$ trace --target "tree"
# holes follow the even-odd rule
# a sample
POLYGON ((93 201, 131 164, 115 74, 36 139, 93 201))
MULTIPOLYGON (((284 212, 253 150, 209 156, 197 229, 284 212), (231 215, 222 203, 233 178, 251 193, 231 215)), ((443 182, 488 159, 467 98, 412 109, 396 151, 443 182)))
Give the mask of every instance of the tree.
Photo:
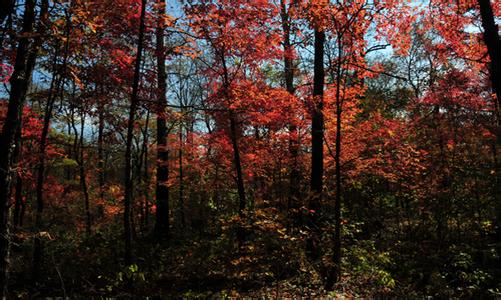
POLYGON ((139 101, 138 95, 139 91, 140 74, 145 28, 146 0, 141 0, 140 17, 139 21, 140 21, 137 45, 137 51, 136 55, 130 102, 129 113, 127 124, 126 146, 125 153, 125 175, 124 188, 125 192, 124 199, 124 226, 125 248, 125 265, 131 265, 133 261, 132 244, 132 233, 131 216, 133 196, 132 163, 131 158, 133 133, 135 116, 139 101))
POLYGON ((164 42, 164 31, 165 21, 164 17, 165 11, 165 0, 159 0, 157 10, 158 17, 156 33, 156 48, 158 80, 157 111, 157 148, 156 203, 156 218, 155 231, 159 237, 168 237, 169 233, 169 194, 168 181, 169 177, 168 160, 169 153, 167 147, 167 137, 168 133, 166 123, 167 93, 165 63, 166 58, 164 42))
MULTIPOLYGON (((25 1, 25 9, 22 24, 22 36, 19 41, 16 53, 16 58, 14 67, 14 71, 10 80, 11 88, 6 120, 5 120, 0 137, 0 142, 3 146, 0 151, 0 290, 1 297, 6 298, 8 274, 8 266, 10 242, 9 237, 9 204, 10 188, 12 180, 12 156, 15 146, 19 144, 16 140, 17 135, 15 131, 20 130, 21 125, 22 111, 26 93, 35 63, 39 45, 41 41, 41 36, 31 42, 29 35, 33 30, 33 25, 35 21, 35 11, 36 1, 32 0, 25 1)), ((39 31, 40 34, 44 33, 45 23, 47 19, 47 9, 41 11, 39 31)))

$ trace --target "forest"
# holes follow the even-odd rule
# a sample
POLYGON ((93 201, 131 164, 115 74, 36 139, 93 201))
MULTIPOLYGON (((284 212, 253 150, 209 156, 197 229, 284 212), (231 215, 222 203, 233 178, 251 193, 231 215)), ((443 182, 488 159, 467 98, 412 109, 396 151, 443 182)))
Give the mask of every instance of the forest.
POLYGON ((347 299, 501 299, 501 184, 500 180, 501 116, 501 2, 486 0, 0 0, 0 294, 2 299, 347 299))

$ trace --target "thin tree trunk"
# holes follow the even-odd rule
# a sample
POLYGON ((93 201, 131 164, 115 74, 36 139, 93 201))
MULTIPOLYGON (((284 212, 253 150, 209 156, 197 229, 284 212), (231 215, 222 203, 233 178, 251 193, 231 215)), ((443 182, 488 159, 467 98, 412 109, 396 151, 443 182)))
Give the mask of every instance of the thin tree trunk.
POLYGON ((333 265, 327 278, 326 285, 326 289, 330 290, 336 282, 340 281, 341 269, 341 208, 342 202, 341 192, 342 194, 341 167, 340 159, 341 154, 342 136, 341 132, 342 128, 342 101, 340 93, 340 87, 342 82, 341 77, 342 76, 341 69, 342 49, 341 38, 338 36, 338 57, 336 69, 336 119, 335 162, 335 170, 336 190, 335 197, 334 216, 335 230, 333 239, 334 243, 333 252, 333 265))
POLYGON ((237 133, 237 126, 234 114, 233 112, 230 112, 230 132, 232 144, 234 155, 234 162, 236 170, 237 176, 237 186, 239 198, 239 215, 242 216, 246 205, 246 200, 241 163, 240 155, 239 151, 237 133))
MULTIPOLYGON (((47 142, 54 105, 58 94, 63 84, 63 74, 58 74, 57 67, 57 63, 59 56, 59 43, 56 43, 54 57, 52 64, 52 77, 44 113, 43 125, 40 140, 39 151, 38 153, 39 157, 36 186, 36 212, 35 227, 39 232, 42 228, 42 222, 44 205, 43 194, 43 189, 45 178, 45 165, 47 142)), ((35 237, 33 263, 33 281, 37 280, 41 267, 43 255, 43 247, 42 242, 39 236, 35 237)), ((69 18, 67 18, 66 42, 63 57, 63 62, 62 73, 65 70, 69 48, 69 36, 71 27, 69 18)), ((48 6, 48 2, 43 4, 48 6)))
POLYGON ((141 232, 144 232, 145 225, 146 219, 146 212, 148 193, 148 187, 147 183, 148 179, 148 168, 147 164, 148 160, 148 134, 149 126, 150 112, 151 111, 147 110, 146 118, 145 127, 142 131, 143 135, 143 140, 141 145, 141 149, 137 173, 137 177, 140 178, 143 196, 144 196, 144 202, 140 203, 139 207, 140 209, 140 228, 141 232))
POLYGON ((141 0, 141 7, 140 24, 137 51, 132 87, 132 91, 130 103, 129 114, 127 125, 127 130, 125 156, 125 174, 124 187, 125 191, 124 200, 124 235, 125 243, 124 256, 125 264, 128 265, 132 264, 133 260, 132 247, 132 238, 131 215, 133 195, 132 164, 131 160, 132 148, 132 142, 135 116, 138 104, 138 98, 140 75, 140 71, 142 55, 143 43, 145 27, 145 18, 146 0, 141 0))
MULTIPOLYGON (((22 197, 23 183, 22 176, 19 176, 19 170, 16 177, 15 194, 15 203, 14 208, 13 223, 14 227, 18 227, 22 222, 20 219, 20 215, 23 205, 24 205, 22 197)), ((19 160, 19 159, 22 154, 22 125, 21 123, 16 132, 16 141, 17 143, 13 155, 13 164, 16 164, 19 160)))
POLYGON ((142 174, 142 180, 144 187, 144 205, 142 214, 144 219, 142 225, 143 229, 148 227, 149 219, 149 174, 148 169, 149 171, 148 159, 149 145, 148 147, 149 139, 149 133, 150 111, 148 110, 146 122, 146 126, 144 135, 143 146, 144 153, 143 160, 144 160, 143 165, 144 171, 142 174))
MULTIPOLYGON (((299 198, 299 176, 298 163, 298 152, 299 146, 297 134, 297 128, 293 120, 289 125, 289 131, 290 137, 289 142, 290 164, 289 186, 288 209, 296 209, 299 198)), ((287 92, 293 96, 295 92, 294 83, 294 78, 292 52, 293 51, 290 39, 290 34, 291 20, 284 0, 281 0, 280 4, 281 6, 281 14, 283 34, 284 42, 283 40, 284 56, 284 73, 285 85, 287 92)), ((293 118, 296 116, 290 116, 293 118)))
POLYGON ((185 228, 186 222, 185 223, 184 204, 184 190, 183 157, 183 126, 182 121, 179 125, 179 147, 178 151, 179 173, 179 217, 181 224, 181 228, 185 228))
POLYGON ((105 122, 104 117, 104 104, 102 103, 102 99, 100 99, 98 117, 98 174, 99 196, 102 202, 104 199, 104 188, 105 182, 104 149, 104 126, 105 122))
POLYGON ((167 91, 166 82, 165 57, 163 16, 165 12, 165 0, 158 0, 158 22, 156 32, 156 39, 157 43, 156 48, 158 79, 157 112, 157 138, 156 187, 156 215, 155 232, 158 239, 169 238, 169 196, 168 177, 169 177, 167 140, 166 111, 167 102, 166 95, 167 91))
POLYGON ((85 112, 82 111, 81 115, 80 132, 80 142, 79 140, 80 148, 80 152, 78 161, 80 178, 80 182, 84 198, 84 206, 86 218, 86 232, 87 236, 90 236, 92 231, 92 222, 91 217, 89 195, 88 188, 86 178, 85 168, 84 161, 85 163, 84 152, 84 139, 85 117, 85 112))

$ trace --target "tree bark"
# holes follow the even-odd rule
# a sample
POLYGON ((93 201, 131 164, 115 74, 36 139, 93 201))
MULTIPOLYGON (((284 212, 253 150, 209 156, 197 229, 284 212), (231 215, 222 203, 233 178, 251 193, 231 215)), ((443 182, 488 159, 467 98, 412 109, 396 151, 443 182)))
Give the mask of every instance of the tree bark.
POLYGON ((184 229, 186 224, 185 220, 184 207, 184 177, 183 170, 184 172, 183 165, 183 126, 182 122, 180 122, 179 127, 179 147, 178 152, 179 174, 179 203, 178 201, 179 207, 179 219, 181 223, 181 228, 183 228, 184 229))
POLYGON ((323 105, 324 68, 324 51, 325 33, 319 30, 315 30, 314 69, 313 95, 314 106, 312 109, 312 127, 311 132, 312 144, 311 167, 311 179, 310 188, 312 193, 309 208, 316 212, 313 214, 318 214, 322 197, 323 183, 323 174, 324 170, 323 165, 323 136, 324 128, 323 105))
POLYGON ((336 101, 336 124, 335 157, 335 173, 336 187, 334 211, 334 217, 335 229, 333 239, 334 243, 332 261, 333 259, 333 265, 327 277, 326 284, 326 289, 328 290, 332 289, 333 285, 340 280, 341 270, 341 204, 342 199, 341 195, 342 191, 341 168, 340 157, 341 159, 342 136, 341 132, 342 128, 342 101, 340 93, 340 87, 342 83, 341 77, 342 75, 341 71, 342 47, 341 37, 338 36, 338 58, 336 68, 336 95, 335 93, 336 101))
MULTIPOLYGON (((12 180, 12 157, 14 149, 17 143, 16 135, 16 131, 20 129, 23 108, 25 97, 32 71, 30 67, 31 62, 26 60, 30 57, 29 49, 30 43, 28 35, 33 31, 33 26, 35 19, 35 12, 36 0, 26 0, 23 20, 22 31, 17 50, 13 73, 10 79, 11 88, 7 113, 0 137, 0 171, 0 297, 5 298, 7 294, 8 266, 10 245, 9 232, 9 202, 10 188, 12 180)), ((37 50, 35 46, 33 51, 37 50)))
POLYGON ((98 122, 98 174, 99 196, 102 202, 104 199, 105 173, 104 154, 104 127, 105 123, 104 116, 104 104, 101 98, 99 103, 98 122))
POLYGON ((91 217, 89 195, 88 188, 86 179, 86 175, 84 161, 85 161, 84 154, 84 140, 85 116, 85 112, 83 111, 81 112, 80 135, 80 142, 79 140, 80 148, 80 152, 78 162, 79 167, 80 183, 82 191, 84 198, 84 205, 86 220, 86 232, 87 236, 91 236, 92 226, 92 221, 91 217))
POLYGON ((237 131, 237 126, 234 114, 233 112, 230 112, 230 132, 234 157, 234 162, 237 175, 237 187, 239 198, 239 214, 242 218, 246 203, 245 191, 244 186, 240 155, 238 144, 237 131))
POLYGON ((166 92, 167 94, 165 62, 166 56, 164 42, 164 26, 162 17, 165 12, 165 0, 158 0, 158 22, 156 30, 156 48, 158 80, 158 84, 157 107, 156 111, 157 117, 157 143, 156 182, 156 215, 155 232, 158 239, 169 238, 169 194, 168 179, 169 175, 168 162, 167 136, 168 132, 166 124, 166 111, 167 103, 166 92))
MULTIPOLYGON (((478 0, 483 30, 484 28, 483 38, 487 48, 490 61, 490 77, 494 91, 495 91, 497 100, 497 107, 498 113, 497 117, 498 126, 501 126, 501 117, 499 114, 499 109, 501 109, 501 41, 499 37, 498 28, 497 24, 496 24, 490 0, 478 0)), ((496 192, 495 190, 496 197, 495 202, 496 218, 495 222, 496 234, 497 239, 501 242, 501 204, 500 169, 501 169, 498 162, 495 166, 496 170, 496 192)), ((498 128, 496 136, 497 140, 496 142, 498 146, 501 145, 501 136, 499 128, 498 128)))
MULTIPOLYGON (((289 13, 284 0, 281 0, 280 4, 281 6, 281 14, 283 35, 284 61, 284 73, 285 87, 288 93, 293 96, 295 92, 294 83, 294 63, 292 57, 292 53, 293 49, 291 44, 290 37, 291 21, 289 13)), ((289 132, 290 136, 289 141, 290 165, 289 182, 289 186, 288 209, 296 209, 299 198, 299 183, 298 156, 299 144, 297 134, 297 128, 293 120, 289 125, 289 132)), ((292 115, 293 119, 296 116, 292 115)))
POLYGON ((146 0, 142 0, 141 3, 140 26, 137 47, 137 53, 135 63, 129 112, 129 116, 127 124, 127 130, 125 156, 125 172, 124 189, 125 193, 124 198, 124 237, 125 241, 124 256, 124 261, 126 265, 131 265, 133 261, 132 246, 132 236, 131 217, 133 194, 132 165, 131 157, 132 155, 132 144, 135 116, 138 104, 138 97, 140 76, 140 72, 145 26, 145 18, 146 0))
POLYGON ((16 179, 15 194, 15 202, 13 219, 13 223, 14 227, 18 227, 22 226, 23 221, 21 216, 21 212, 23 208, 24 205, 22 192, 23 186, 23 182, 22 177, 18 175, 16 179))

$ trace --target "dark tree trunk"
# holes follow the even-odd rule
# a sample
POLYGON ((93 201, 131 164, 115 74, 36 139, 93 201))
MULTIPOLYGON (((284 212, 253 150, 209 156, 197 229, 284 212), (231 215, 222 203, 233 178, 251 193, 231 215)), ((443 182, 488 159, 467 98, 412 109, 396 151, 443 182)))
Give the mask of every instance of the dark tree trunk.
POLYGON ((239 215, 243 217, 243 212, 246 206, 246 201, 244 185, 242 169, 240 156, 238 144, 237 131, 237 126, 234 114, 230 111, 230 132, 233 150, 234 158, 234 162, 237 175, 237 187, 239 198, 239 215))
POLYGON ((23 181, 21 176, 17 176, 16 180, 15 193, 15 203, 14 208, 13 223, 14 227, 18 227, 22 226, 23 221, 22 219, 21 212, 24 205, 22 192, 23 194, 23 181))
POLYGON ((179 207, 179 219, 181 224, 181 228, 185 228, 186 222, 185 223, 184 204, 184 177, 183 170, 184 172, 183 165, 183 126, 182 121, 179 125, 179 147, 178 152, 179 174, 179 203, 178 201, 179 207))
MULTIPOLYGON (((281 14, 283 35, 284 41, 283 40, 284 56, 284 73, 285 87, 288 93, 294 95, 295 91, 294 84, 294 69, 292 55, 293 50, 290 39, 291 21, 287 7, 284 0, 281 0, 280 4, 281 6, 281 14)), ((290 137, 289 142, 290 163, 289 186, 288 209, 296 209, 298 205, 296 203, 299 199, 299 183, 298 156, 299 144, 297 134, 297 127, 293 121, 289 126, 290 137)), ((296 116, 290 116, 293 118, 296 116)))
POLYGON ((81 115, 80 134, 80 139, 79 143, 80 147, 80 152, 78 162, 79 167, 80 183, 82 191, 84 198, 84 206, 86 218, 86 232, 87 236, 91 236, 92 226, 92 222, 91 217, 89 195, 88 188, 86 179, 86 175, 84 161, 85 163, 84 152, 84 142, 83 135, 84 137, 85 119, 85 112, 82 111, 81 115))
MULTIPOLYGON (((41 232, 42 226, 42 221, 44 204, 43 197, 43 189, 45 178, 45 165, 47 141, 50 128, 50 123, 55 102, 63 83, 63 75, 58 73, 57 67, 57 63, 59 56, 59 43, 56 43, 54 57, 52 64, 52 77, 46 102, 38 155, 39 155, 39 159, 37 171, 36 192, 36 214, 35 225, 37 230, 41 232)), ((33 280, 36 280, 39 275, 43 255, 42 250, 43 247, 42 242, 38 236, 35 239, 35 245, 33 261, 33 280)), ((63 57, 62 73, 65 71, 69 48, 70 18, 67 18, 66 40, 63 57)), ((48 6, 45 0, 43 6, 48 6)))
MULTIPOLYGON (((229 110, 230 132, 230 139, 232 144, 233 152, 233 161, 236 173, 236 178, 237 188, 239 199, 239 214, 242 218, 243 216, 246 205, 246 199, 241 162, 240 154, 238 144, 238 139, 237 122, 234 110, 229 110)), ((223 68, 223 93, 225 98, 230 101, 229 91, 230 83, 227 65, 226 64, 226 59, 223 51, 221 51, 220 55, 223 68)))
POLYGON ((144 202, 139 204, 140 218, 140 228, 141 232, 144 232, 145 227, 147 219, 148 197, 148 145, 149 133, 148 135, 149 128, 150 112, 151 111, 147 110, 145 126, 142 131, 143 135, 143 141, 142 141, 138 167, 137 172, 137 177, 141 179, 141 183, 142 191, 144 198, 144 202))
MULTIPOLYGON (((33 30, 33 26, 35 19, 35 11, 36 1, 32 0, 26 0, 23 18, 22 32, 17 49, 14 67, 14 71, 10 79, 11 87, 7 114, 0 137, 0 171, 0 297, 5 298, 7 291, 8 267, 10 243, 9 236, 9 202, 10 188, 13 176, 11 163, 14 147, 19 144, 16 140, 16 131, 20 129, 23 108, 25 97, 32 71, 31 67, 35 63, 29 61, 30 56, 29 49, 30 42, 28 36, 33 30)), ((31 51, 36 51, 36 44, 31 51)))
MULTIPOLYGON (((14 227, 19 227, 22 222, 21 215, 22 208, 24 204, 22 195, 23 191, 23 183, 22 176, 16 176, 15 195, 14 211, 13 218, 13 223, 14 227)), ((22 125, 21 123, 18 129, 17 129, 15 138, 17 143, 13 154, 13 164, 16 164, 22 154, 22 125)))
MULTIPOLYGON (((498 126, 501 126, 501 117, 498 112, 501 108, 501 41, 499 37, 498 28, 497 24, 496 24, 490 0, 478 0, 483 30, 484 28, 483 38, 486 45, 491 62, 490 63, 490 76, 493 88, 496 94, 498 114, 498 126)), ((495 201, 496 205, 496 218, 495 223, 497 239, 501 241, 501 196, 500 171, 499 163, 495 165, 496 171, 496 192, 495 190, 496 197, 495 201)), ((498 127, 497 136, 497 145, 501 145, 501 135, 498 127)))
POLYGON ((501 107, 501 43, 498 32, 498 27, 495 21, 493 12, 490 0, 478 0, 482 22, 482 26, 484 30, 483 37, 485 43, 487 47, 488 53, 491 61, 490 66, 490 73, 492 85, 496 93, 498 103, 498 107, 501 107))
POLYGON ((324 127, 323 104, 324 68, 324 54, 325 32, 315 29, 314 56, 314 71, 313 96, 311 137, 312 141, 311 169, 310 188, 310 197, 308 205, 310 210, 308 218, 308 226, 312 231, 310 236, 306 241, 306 253, 310 259, 317 259, 319 255, 318 241, 319 231, 318 217, 322 198, 323 188, 323 135, 324 127))
POLYGON ((102 202, 104 199, 105 174, 104 153, 104 127, 105 123, 104 116, 104 104, 100 102, 99 104, 98 121, 98 174, 99 196, 102 202))
POLYGON ((327 277, 326 285, 326 289, 330 290, 336 282, 340 281, 341 269, 341 205, 342 197, 341 165, 340 161, 342 140, 341 142, 342 134, 341 135, 342 126, 342 101, 340 93, 340 87, 342 83, 341 76, 342 76, 341 69, 342 49, 341 38, 338 36, 338 58, 336 68, 336 119, 335 162, 335 175, 336 187, 334 211, 334 217, 335 229, 333 239, 334 243, 333 252, 333 265, 327 277))
POLYGON ((166 109, 167 103, 166 94, 167 90, 166 83, 165 56, 163 15, 165 12, 165 0, 158 0, 158 22, 156 32, 156 39, 157 43, 156 48, 158 79, 157 112, 157 158, 156 169, 157 173, 156 184, 156 214, 155 233, 159 239, 169 238, 169 194, 168 179, 169 175, 168 162, 167 136, 168 132, 166 124, 166 109))
POLYGON ((141 7, 140 24, 137 48, 137 52, 135 64, 129 112, 129 116, 127 124, 127 130, 125 156, 124 185, 125 194, 124 197, 124 240, 125 238, 124 260, 126 265, 130 265, 133 261, 132 246, 132 235, 131 218, 133 194, 132 165, 131 157, 132 155, 132 142, 135 116, 138 104, 138 98, 140 75, 140 71, 143 45, 145 26, 145 18, 146 0, 141 0, 141 7))
POLYGON ((323 134, 324 128, 323 105, 324 68, 324 51, 325 33, 322 31, 315 30, 314 68, 314 77, 313 88, 314 106, 312 109, 312 127, 311 131, 312 144, 311 177, 311 183, 310 188, 312 193, 309 208, 317 214, 320 207, 320 202, 322 198, 323 180, 323 134))

